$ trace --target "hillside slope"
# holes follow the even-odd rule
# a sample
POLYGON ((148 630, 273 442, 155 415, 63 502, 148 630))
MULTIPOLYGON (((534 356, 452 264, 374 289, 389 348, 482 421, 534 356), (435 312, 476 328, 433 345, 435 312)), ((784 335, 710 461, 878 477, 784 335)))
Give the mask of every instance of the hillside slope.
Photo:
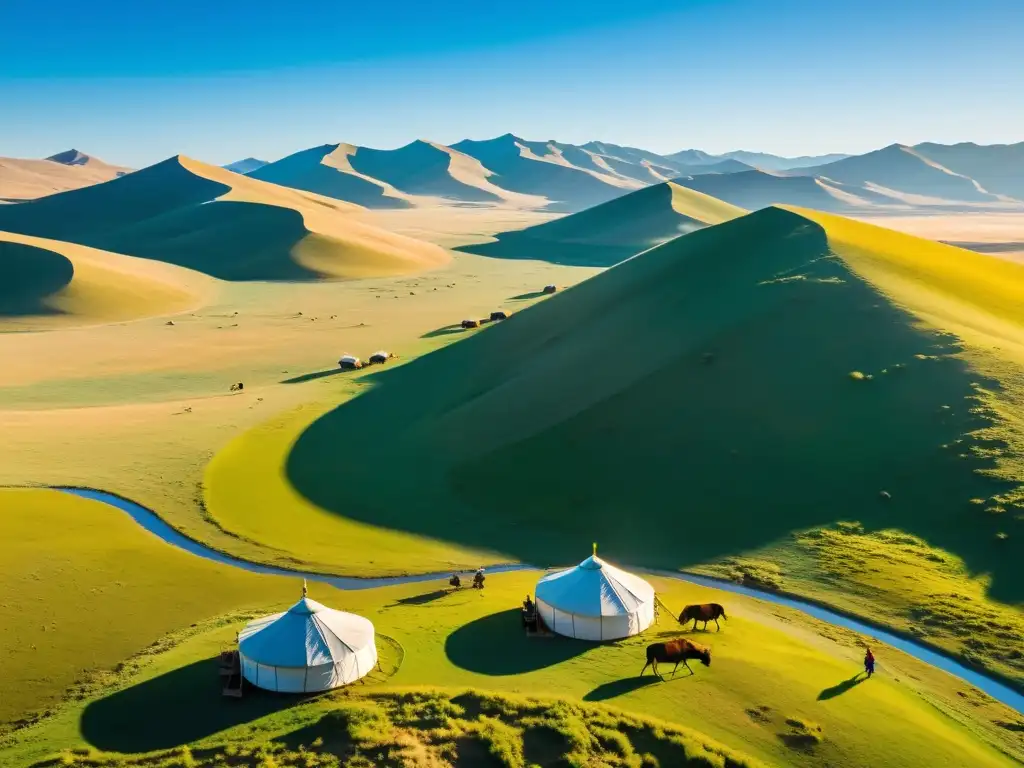
POLYGON ((0 232, 0 331, 40 329, 122 321, 181 312, 197 307, 214 292, 214 282, 204 275, 167 264, 101 251, 71 243, 0 232))
POLYGON ((684 567, 753 549, 813 526, 854 519, 868 531, 899 528, 961 558, 970 572, 989 574, 991 593, 1011 602, 1024 598, 1021 519, 987 513, 970 501, 998 498, 1020 505, 1022 437, 1018 364, 1001 368, 969 355, 955 337, 935 330, 983 329, 988 344, 971 337, 970 350, 998 361, 1019 353, 1024 337, 1024 267, 834 217, 771 208, 674 239, 476 335, 376 377, 377 387, 320 418, 294 443, 286 473, 296 490, 320 507, 363 523, 420 534, 541 564, 568 562, 593 540, 610 542, 621 561, 656 567, 684 567), (987 398, 1003 385, 1009 405, 995 406, 987 398))
POLYGON ((498 234, 495 242, 466 246, 459 250, 495 257, 537 259, 563 264, 586 266, 609 266, 683 233, 736 218, 747 211, 671 182, 665 182, 636 191, 581 212, 525 229, 498 234))
POLYGON ((92 247, 164 261, 230 280, 349 278, 399 274, 431 268, 447 262, 447 253, 435 246, 378 229, 359 220, 360 207, 260 181, 178 155, 153 166, 107 183, 0 209, 0 230, 74 242, 92 247))
POLYGON ((56 193, 101 183, 131 172, 131 169, 111 165, 76 150, 69 150, 45 159, 0 158, 0 201, 17 201, 35 199, 56 193))

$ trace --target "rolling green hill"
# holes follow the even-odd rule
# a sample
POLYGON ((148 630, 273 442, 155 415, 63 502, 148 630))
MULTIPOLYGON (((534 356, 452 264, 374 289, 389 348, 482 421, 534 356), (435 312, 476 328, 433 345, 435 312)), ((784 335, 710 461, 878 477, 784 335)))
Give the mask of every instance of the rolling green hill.
POLYGON ((462 247, 465 251, 495 257, 537 259, 563 264, 594 266, 608 266, 681 234, 743 215, 744 210, 671 182, 664 182, 631 193, 578 213, 522 230, 498 234, 494 242, 462 247))
MULTIPOLYGON (((318 419, 298 438, 287 460, 287 476, 296 490, 317 506, 347 518, 543 564, 566 562, 591 541, 608 541, 621 561, 668 568, 691 566, 784 540, 794 532, 839 521, 859 521, 864 530, 900 529, 960 558, 969 574, 988 574, 990 595, 1012 603, 1024 598, 1020 480, 1024 479, 1020 363, 1024 356, 1024 267, 832 216, 772 208, 669 241, 469 339, 377 376, 377 387, 318 419)), ((1021 661, 1005 661, 1024 679, 1021 661)))
POLYGON ((442 248, 367 225, 360 218, 357 206, 260 181, 184 157, 178 156, 112 181, 0 209, 0 230, 59 240, 171 263, 227 280, 303 280, 391 275, 419 271, 446 263, 448 256, 442 248))

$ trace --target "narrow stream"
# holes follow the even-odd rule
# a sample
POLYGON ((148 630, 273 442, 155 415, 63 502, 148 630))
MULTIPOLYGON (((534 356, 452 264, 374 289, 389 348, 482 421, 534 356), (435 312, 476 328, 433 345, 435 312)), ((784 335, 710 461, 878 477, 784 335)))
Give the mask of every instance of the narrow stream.
MULTIPOLYGON (((906 638, 829 610, 813 603, 750 588, 728 581, 691 574, 657 570, 650 573, 745 596, 798 610, 818 620, 875 638, 929 665, 942 670, 977 688, 1018 712, 1024 715, 1024 696, 1007 685, 975 671, 944 655, 906 638)), ((117 495, 97 490, 77 488, 56 488, 61 491, 84 498, 105 503, 126 513, 143 528, 169 544, 208 560, 262 574, 305 578, 330 585, 343 590, 355 590, 448 579, 452 572, 440 572, 408 576, 369 578, 340 577, 292 570, 250 562, 221 553, 181 534, 150 510, 117 495)), ((539 570, 533 566, 518 564, 487 565, 488 573, 539 570)))

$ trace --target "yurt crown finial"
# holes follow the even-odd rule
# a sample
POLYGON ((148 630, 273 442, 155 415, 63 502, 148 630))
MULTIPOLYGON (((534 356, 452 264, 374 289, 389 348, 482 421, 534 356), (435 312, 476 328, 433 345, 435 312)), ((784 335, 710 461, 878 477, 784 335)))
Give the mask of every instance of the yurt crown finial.
POLYGON ((303 598, 307 596, 307 583, 305 577, 303 580, 302 594, 303 598))
POLYGON ((593 549, 593 553, 592 553, 595 557, 597 554, 597 545, 595 541, 592 545, 593 549))

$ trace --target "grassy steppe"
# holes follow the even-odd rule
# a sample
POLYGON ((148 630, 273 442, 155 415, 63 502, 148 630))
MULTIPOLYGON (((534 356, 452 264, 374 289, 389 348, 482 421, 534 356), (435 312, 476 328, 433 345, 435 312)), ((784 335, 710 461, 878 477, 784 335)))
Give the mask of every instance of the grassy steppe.
POLYGON ((73 684, 90 671, 111 667, 172 631, 231 610, 249 608, 296 594, 296 581, 258 576, 202 560, 179 551, 148 534, 126 516, 102 504, 55 491, 0 489, 0 540, 4 551, 0 561, 0 674, 4 689, 0 701, 0 723, 11 721, 52 705, 64 695, 74 695, 73 684))
MULTIPOLYGON (((713 646, 713 664, 659 683, 652 677, 638 678, 647 642, 682 631, 666 616, 647 635, 611 644, 586 644, 558 638, 530 639, 521 633, 516 605, 537 579, 536 573, 493 575, 483 595, 469 590, 450 594, 435 583, 340 594, 312 584, 316 599, 370 617, 381 635, 385 674, 373 673, 369 683, 327 696, 287 697, 254 694, 239 702, 222 700, 216 686, 215 655, 232 641, 244 618, 215 618, 183 629, 100 679, 102 683, 36 726, 12 734, 0 754, 12 766, 34 763, 62 750, 84 748, 140 756, 189 744, 196 759, 233 761, 233 752, 259 750, 264 742, 277 741, 293 752, 320 736, 329 747, 348 748, 342 737, 331 738, 331 725, 348 707, 380 708, 417 743, 442 747, 485 725, 482 714, 503 721, 509 749, 534 748, 540 717, 564 739, 553 739, 553 750, 580 731, 579 718, 623 725, 628 733, 637 719, 655 718, 671 731, 683 727, 693 755, 701 743, 724 744, 757 760, 776 765, 864 764, 868 765, 1001 766, 1013 763, 999 751, 1014 754, 1013 714, 945 676, 893 651, 877 648, 882 671, 870 682, 857 677, 862 639, 851 633, 830 629, 791 612, 702 588, 655 579, 661 597, 675 610, 685 602, 715 600, 727 603, 731 618, 720 633, 696 632, 696 639, 713 646), (543 716, 524 696, 562 699, 543 716)), ((635 750, 658 752, 656 743, 630 740, 635 750)), ((379 734, 387 747, 388 725, 378 716, 379 734)), ((275 605, 271 593, 259 592, 269 610, 275 605)), ((524 766, 514 758, 493 765, 524 766)), ((97 623, 92 631, 99 636, 110 630, 97 623)))

